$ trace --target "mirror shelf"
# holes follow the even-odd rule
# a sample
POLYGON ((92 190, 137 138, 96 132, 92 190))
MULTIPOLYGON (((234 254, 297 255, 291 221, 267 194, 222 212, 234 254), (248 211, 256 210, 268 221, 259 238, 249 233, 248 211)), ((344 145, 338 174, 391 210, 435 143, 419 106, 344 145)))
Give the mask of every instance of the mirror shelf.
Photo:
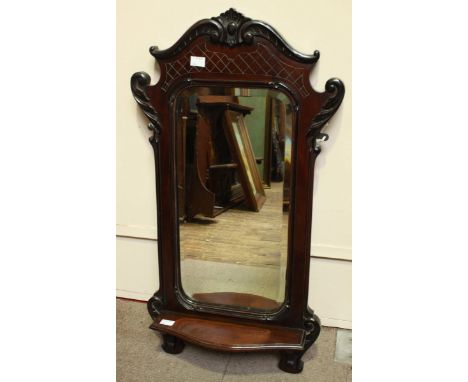
POLYGON ((185 341, 220 350, 233 351, 252 351, 273 350, 281 352, 280 369, 296 374, 302 370, 301 357, 320 334, 320 321, 307 303, 308 295, 314 163, 320 152, 320 142, 329 138, 321 131, 339 107, 344 96, 344 84, 336 78, 327 81, 324 93, 317 92, 310 86, 310 73, 320 56, 317 50, 311 56, 298 53, 268 24, 248 18, 231 9, 219 16, 197 22, 169 49, 150 48, 162 71, 158 84, 150 85, 150 76, 141 71, 131 77, 131 89, 138 105, 149 120, 148 128, 154 133, 150 139, 155 154, 158 229, 158 251, 160 288, 148 302, 148 310, 154 321, 151 328, 163 334, 165 352, 174 353, 182 352, 185 341))

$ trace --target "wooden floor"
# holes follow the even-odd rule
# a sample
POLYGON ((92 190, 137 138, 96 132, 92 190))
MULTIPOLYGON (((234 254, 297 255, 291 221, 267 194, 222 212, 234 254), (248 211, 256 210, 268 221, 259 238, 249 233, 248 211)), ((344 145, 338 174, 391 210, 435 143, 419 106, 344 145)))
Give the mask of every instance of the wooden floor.
POLYGON ((236 208, 231 209, 212 219, 201 217, 192 222, 180 223, 180 241, 181 259, 192 259, 213 261, 256 266, 279 267, 282 261, 286 262, 288 213, 283 211, 282 207, 283 201, 283 183, 272 183, 270 189, 266 189, 266 201, 259 213, 245 209, 242 205, 236 208))

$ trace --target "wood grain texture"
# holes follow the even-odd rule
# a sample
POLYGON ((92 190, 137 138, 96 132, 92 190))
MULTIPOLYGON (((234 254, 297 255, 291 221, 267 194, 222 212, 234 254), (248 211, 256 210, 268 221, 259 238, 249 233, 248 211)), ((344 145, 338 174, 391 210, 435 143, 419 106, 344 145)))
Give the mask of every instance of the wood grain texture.
POLYGON ((304 350, 305 331, 300 329, 288 328, 277 326, 266 326, 259 324, 246 324, 234 323, 217 320, 204 319, 170 312, 159 315, 150 327, 152 329, 175 336, 189 342, 218 350, 233 351, 254 351, 277 350, 304 350), (172 326, 161 324, 162 319, 174 321, 172 326))

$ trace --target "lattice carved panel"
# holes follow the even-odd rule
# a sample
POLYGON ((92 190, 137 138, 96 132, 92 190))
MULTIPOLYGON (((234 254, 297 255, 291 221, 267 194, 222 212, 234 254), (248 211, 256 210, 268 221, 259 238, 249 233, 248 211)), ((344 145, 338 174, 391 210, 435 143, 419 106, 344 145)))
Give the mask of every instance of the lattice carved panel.
POLYGON ((242 52, 230 58, 224 53, 215 51, 199 45, 194 46, 176 60, 169 63, 164 64, 166 74, 160 89, 166 92, 174 81, 176 79, 191 73, 204 72, 222 74, 235 74, 239 75, 246 74, 269 76, 277 77, 285 80, 297 88, 302 97, 306 97, 310 94, 309 88, 306 84, 309 78, 305 78, 303 68, 298 68, 288 64, 277 57, 264 45, 259 43, 254 51, 250 52, 242 52), (198 56, 206 58, 206 67, 200 67, 190 66, 190 56, 198 56))

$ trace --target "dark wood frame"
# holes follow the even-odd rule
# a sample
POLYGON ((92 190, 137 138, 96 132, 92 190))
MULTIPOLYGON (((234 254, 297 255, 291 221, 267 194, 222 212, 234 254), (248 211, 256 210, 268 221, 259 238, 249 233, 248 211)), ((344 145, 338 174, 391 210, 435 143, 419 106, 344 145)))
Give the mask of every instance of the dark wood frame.
POLYGON ((279 367, 286 372, 299 373, 302 369, 301 357, 320 334, 320 320, 308 306, 308 296, 314 164, 320 149, 319 142, 328 137, 320 131, 338 109, 344 96, 344 85, 338 78, 327 80, 324 93, 318 93, 310 86, 309 75, 320 55, 317 50, 311 55, 304 55, 291 48, 275 29, 263 22, 249 19, 232 9, 219 16, 197 22, 170 48, 162 51, 152 46, 149 52, 159 61, 161 72, 160 81, 155 85, 150 87, 150 76, 143 72, 135 73, 131 79, 131 87, 135 100, 150 121, 148 127, 154 133, 150 140, 154 150, 156 169, 159 270, 160 288, 148 302, 148 310, 154 321, 152 328, 163 333, 165 351, 175 354, 183 350, 184 340, 221 350, 236 351, 280 351, 282 355, 279 367), (175 99, 181 91, 194 86, 222 86, 268 88, 280 90, 288 96, 296 113, 293 121, 290 202, 285 302, 277 309, 269 311, 239 309, 232 306, 212 305, 192 300, 182 291, 180 275, 178 215, 177 211, 175 123, 175 99), (190 56, 206 56, 206 67, 190 67, 190 56), (209 343, 195 333, 201 329, 206 333, 211 332, 220 334, 209 343), (162 326, 160 319, 170 317, 179 321, 172 327, 162 326))

